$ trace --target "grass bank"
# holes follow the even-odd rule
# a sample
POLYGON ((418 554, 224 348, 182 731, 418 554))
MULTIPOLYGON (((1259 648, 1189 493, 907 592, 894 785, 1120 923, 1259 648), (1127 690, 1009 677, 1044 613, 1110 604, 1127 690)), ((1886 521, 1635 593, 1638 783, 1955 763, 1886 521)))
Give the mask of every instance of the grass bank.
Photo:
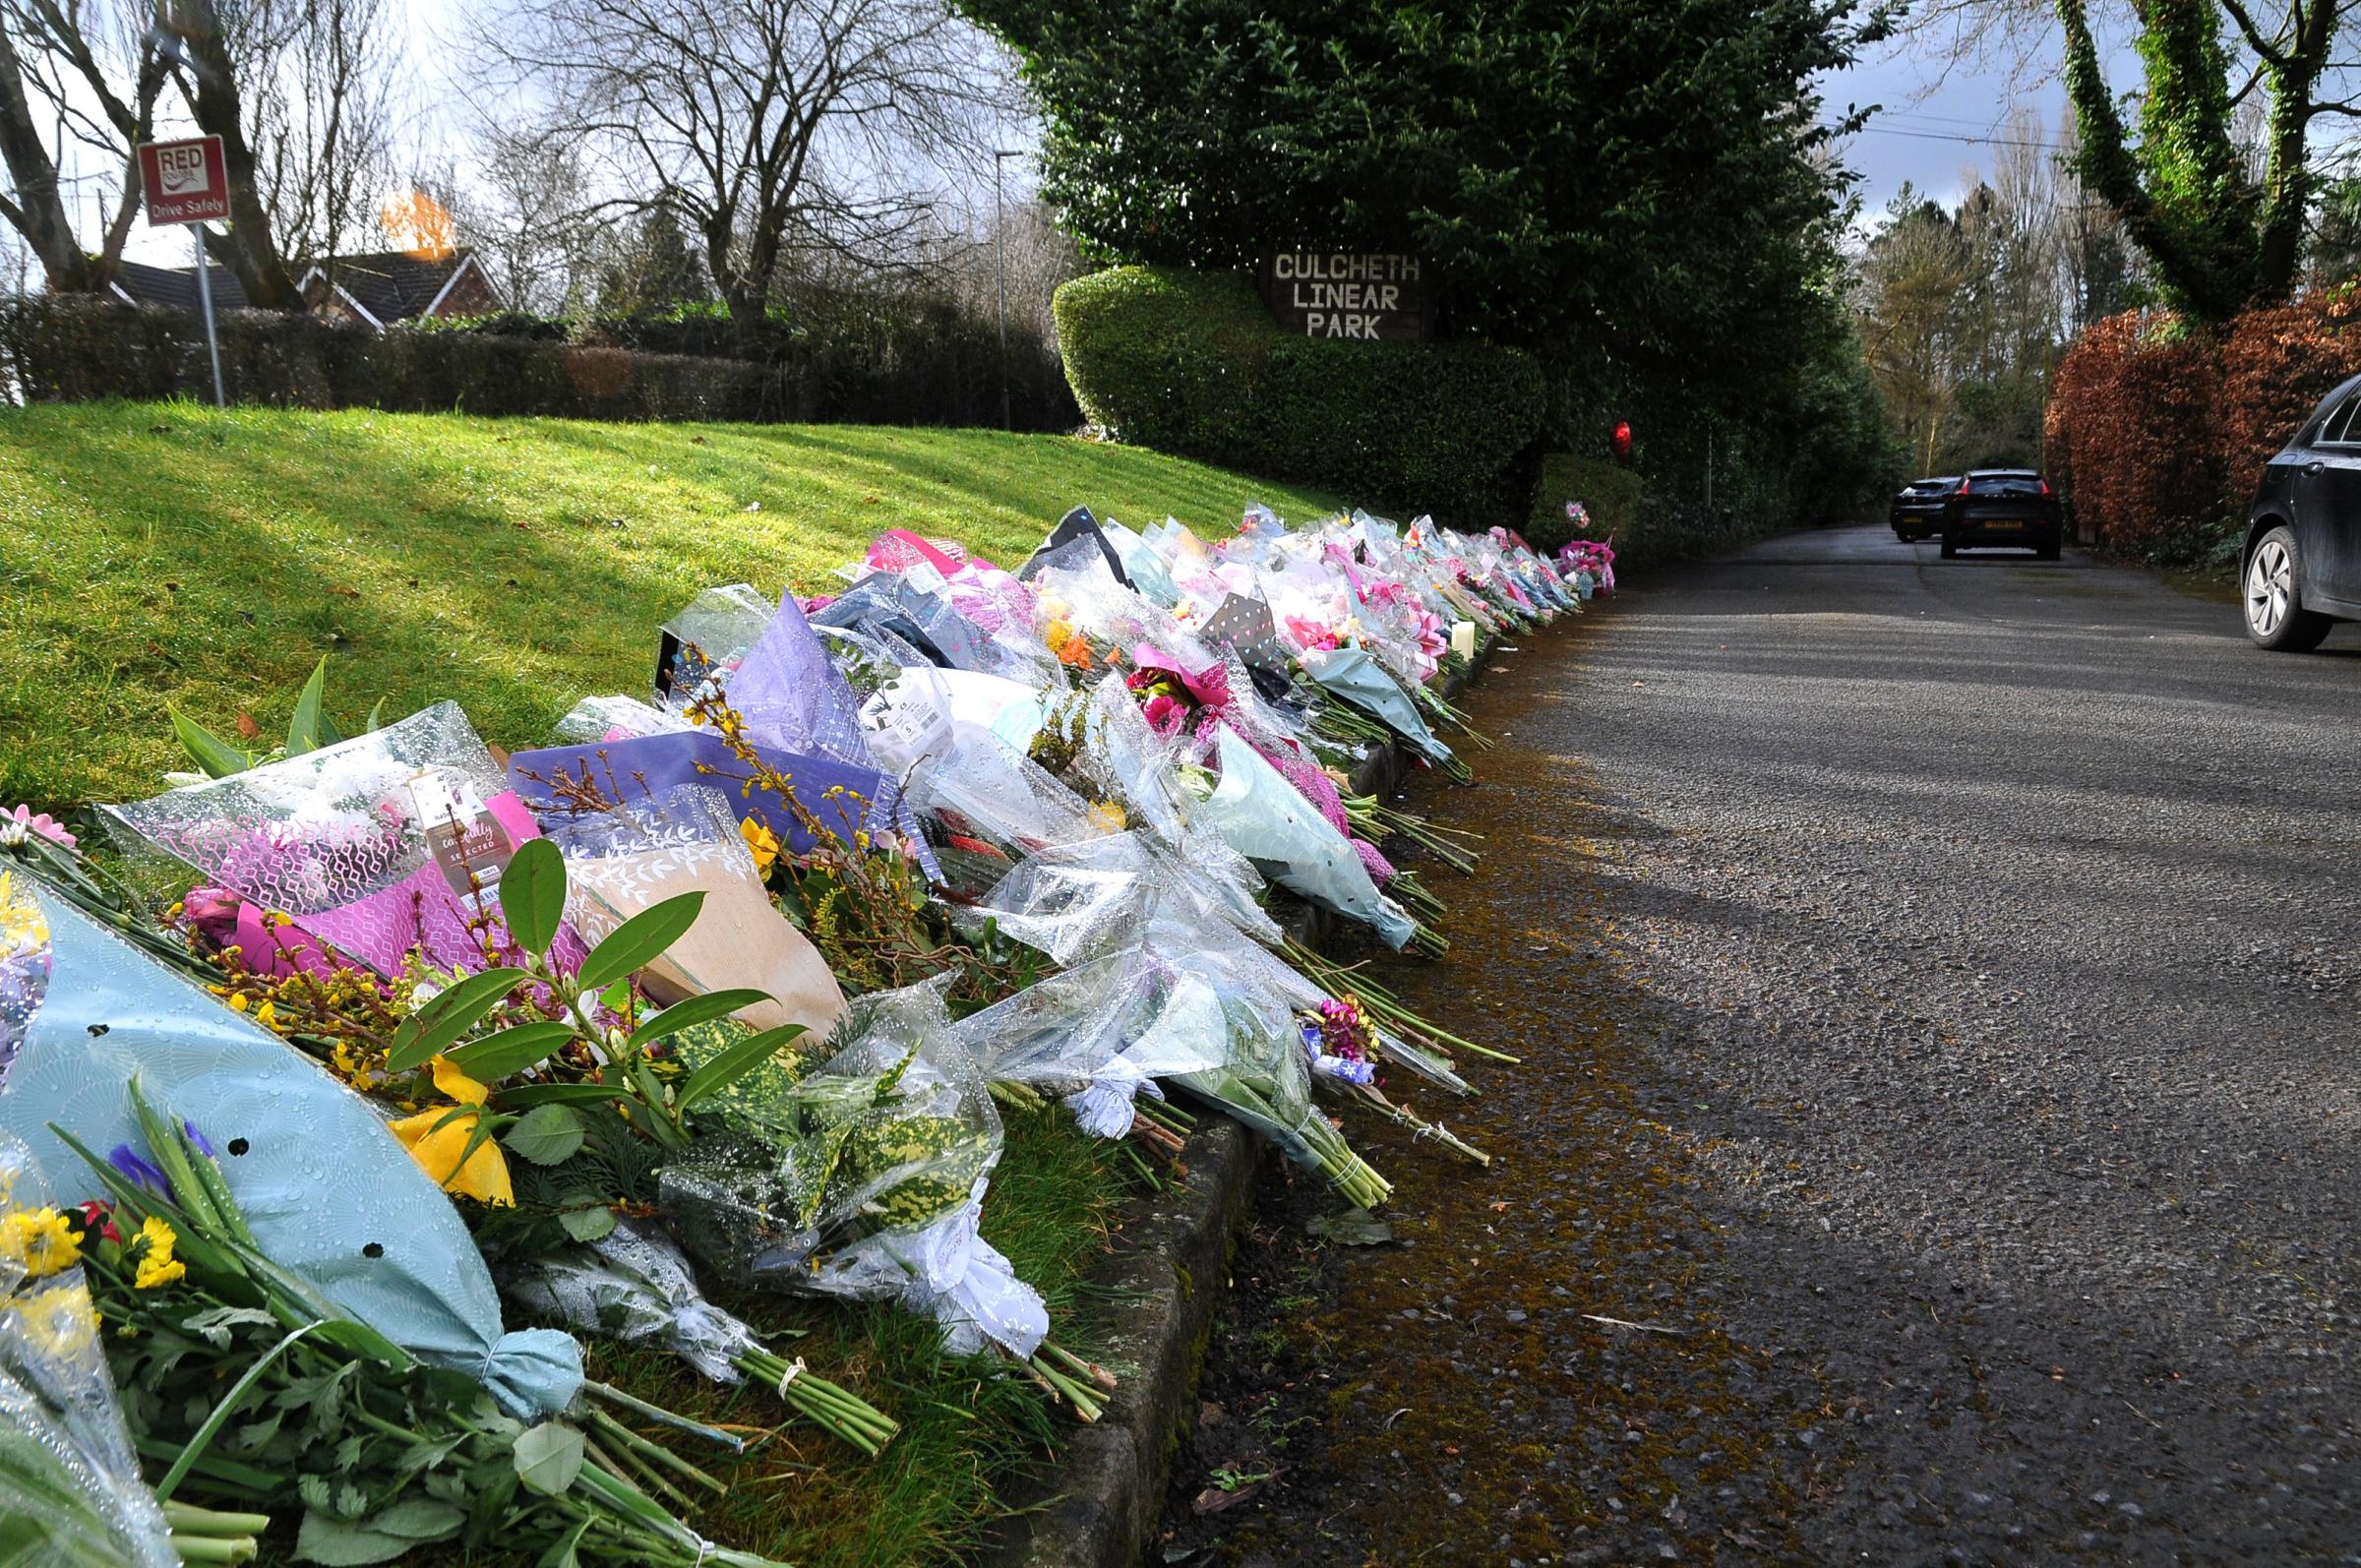
MULTIPOLYGON (((1073 504, 1141 524, 1165 516, 1226 529, 1250 498, 1302 516, 1330 507, 1328 498, 1144 452, 1053 437, 852 427, 660 426, 117 404, 0 410, 0 803, 65 813, 85 802, 146 796, 178 758, 164 712, 167 700, 219 728, 243 711, 276 734, 298 683, 329 652, 332 705, 347 717, 385 695, 389 714, 453 697, 497 745, 532 745, 582 693, 646 690, 657 623, 703 585, 740 579, 811 590, 889 526, 953 537, 1011 565, 1073 504)), ((874 1464, 807 1427, 781 1426, 732 1473, 733 1494, 699 1522, 728 1541, 806 1565, 942 1561, 972 1543, 1009 1468, 1040 1455, 1057 1428, 1035 1390, 939 1356, 931 1329, 899 1312, 768 1300, 728 1303, 905 1423, 897 1441, 874 1464)), ((1008 1148, 987 1207, 985 1231, 1087 1345, 1089 1303, 1073 1298, 1080 1264, 1102 1244, 1124 1180, 1064 1116, 1008 1115, 1008 1148)), ((668 1357, 592 1346, 593 1368, 627 1387, 717 1420, 773 1428, 782 1409, 766 1391, 714 1389, 668 1357)))
POLYGON ((578 694, 647 688, 656 624, 703 585, 738 580, 816 591, 879 530, 899 526, 955 539, 1012 565, 1074 504, 1141 525, 1165 516, 1227 529, 1249 498, 1296 516, 1331 508, 1330 498, 1142 451, 1053 436, 845 426, 682 426, 206 407, 177 403, 45 406, 0 415, 0 797, 51 810, 146 792, 173 758, 164 702, 215 723, 295 688, 328 651, 333 696, 401 713, 446 696, 462 702, 488 741, 512 747, 535 744, 578 694))

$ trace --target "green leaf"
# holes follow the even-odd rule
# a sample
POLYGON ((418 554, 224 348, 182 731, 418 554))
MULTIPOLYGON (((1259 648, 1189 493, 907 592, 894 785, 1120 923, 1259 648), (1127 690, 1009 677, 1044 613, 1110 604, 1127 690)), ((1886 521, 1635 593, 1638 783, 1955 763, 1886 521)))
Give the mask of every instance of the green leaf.
POLYGON ((416 1543, 406 1538, 375 1532, 355 1524, 343 1522, 316 1510, 307 1510, 300 1526, 295 1551, 297 1560, 338 1568, 391 1561, 409 1551, 416 1543))
POLYGON ((370 707, 365 726, 365 733, 373 733, 382 728, 383 714, 387 698, 382 696, 370 707))
POLYGON ((327 656, 323 655, 300 692, 290 720, 284 754, 290 757, 318 750, 321 746, 322 706, 327 656))
POLYGON ((428 1497, 408 1497, 374 1515, 351 1521, 339 1520, 316 1508, 306 1511, 296 1544, 297 1559, 335 1567, 389 1562, 422 1543, 445 1539, 458 1533, 467 1516, 460 1508, 428 1497))
POLYGON ((577 1548, 596 1516, 586 1514, 569 1533, 552 1543, 536 1562, 533 1568, 581 1568, 577 1548))
POLYGON ((572 1023, 560 1020, 540 1020, 502 1031, 447 1053, 450 1060, 477 1082, 489 1084, 539 1063, 576 1033, 572 1023))
POLYGON ((170 704, 166 706, 178 740, 199 769, 210 777, 218 778, 247 771, 254 766, 258 754, 232 745, 216 736, 170 704))
POLYGON ((628 919, 591 951, 576 976, 576 982, 583 991, 596 990, 650 963, 692 927, 700 911, 705 894, 700 890, 669 898, 628 919))
POLYGON ((546 1421, 518 1435, 514 1446, 514 1463, 522 1485, 543 1495, 554 1496, 567 1492, 582 1468, 585 1453, 582 1433, 558 1421, 546 1421))
POLYGON ((770 1059, 781 1049, 809 1031, 805 1025, 795 1024, 768 1029, 732 1045, 694 1071, 676 1095, 676 1109, 684 1114, 701 1099, 730 1084, 770 1059))
POLYGON ((456 1533, 464 1522, 464 1511, 450 1504, 423 1497, 405 1497, 376 1514, 356 1522, 365 1528, 421 1541, 440 1539, 456 1533))
POLYGON ((396 1073, 413 1070, 468 1033, 497 1000, 530 978, 522 969, 505 967, 486 970, 459 981, 434 997, 395 1030, 389 1054, 388 1070, 396 1073))
POLYGON ((630 1039, 636 1049, 650 1041, 726 1016, 748 1006, 771 999, 768 993, 752 989, 736 989, 714 992, 689 997, 663 1010, 635 1031, 630 1039))
MULTIPOLYGON (((533 838, 520 846, 499 880, 499 900, 512 935, 527 951, 545 954, 553 941, 563 916, 568 879, 558 847, 545 838, 533 838)), ((595 989, 593 983, 583 982, 583 990, 595 989)))
POLYGON ((617 1221, 614 1211, 608 1207, 601 1205, 562 1211, 558 1217, 559 1223, 568 1236, 575 1241, 586 1243, 602 1239, 615 1230, 617 1221))
POLYGON ((523 1084, 494 1090, 493 1098, 504 1109, 524 1110, 535 1107, 553 1105, 587 1105, 613 1102, 624 1092, 612 1085, 589 1083, 557 1083, 553 1084, 523 1084))
POLYGON ((514 1153, 535 1165, 547 1167, 562 1164, 581 1148, 585 1137, 584 1125, 577 1114, 562 1104, 546 1104, 529 1112, 504 1135, 502 1142, 514 1153))

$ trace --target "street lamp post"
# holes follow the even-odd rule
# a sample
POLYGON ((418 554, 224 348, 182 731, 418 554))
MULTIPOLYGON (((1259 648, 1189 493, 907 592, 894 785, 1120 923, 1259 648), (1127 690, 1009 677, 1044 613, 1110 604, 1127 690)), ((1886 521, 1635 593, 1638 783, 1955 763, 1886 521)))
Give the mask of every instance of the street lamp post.
POLYGON ((1003 431, 1012 430, 1012 419, 1008 368, 1006 294, 1004 259, 1004 213, 1002 200, 1002 171, 1005 159, 1024 155, 1021 150, 1000 150, 994 152, 996 287, 998 295, 999 372, 1003 431))

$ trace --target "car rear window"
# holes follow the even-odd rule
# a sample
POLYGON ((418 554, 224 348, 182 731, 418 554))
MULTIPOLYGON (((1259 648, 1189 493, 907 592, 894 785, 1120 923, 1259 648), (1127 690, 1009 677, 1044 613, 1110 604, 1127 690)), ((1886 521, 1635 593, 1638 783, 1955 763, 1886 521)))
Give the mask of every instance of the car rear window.
POLYGON ((2039 496, 2042 492, 2042 482, 2037 475, 2011 474, 1974 476, 1969 479, 1968 494, 1976 496, 2039 496))

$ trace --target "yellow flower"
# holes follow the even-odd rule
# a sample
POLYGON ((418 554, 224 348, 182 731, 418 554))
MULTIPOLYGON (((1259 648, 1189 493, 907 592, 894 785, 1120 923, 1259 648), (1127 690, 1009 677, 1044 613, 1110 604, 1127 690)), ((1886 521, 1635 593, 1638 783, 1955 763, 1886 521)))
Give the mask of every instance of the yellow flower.
POLYGON ((494 1140, 487 1138, 461 1160, 479 1118, 477 1111, 486 1101, 488 1091, 444 1056, 438 1055, 431 1062, 434 1083, 457 1105, 435 1106, 391 1123, 391 1129, 422 1169, 446 1189, 496 1206, 514 1205, 513 1187, 505 1157, 494 1140))
POLYGON ((50 935, 39 905, 31 896, 30 889, 16 879, 12 873, 0 870, 0 954, 14 954, 36 951, 49 943, 50 935))
POLYGON ((79 1241, 65 1217, 52 1207, 35 1210, 18 1210, 0 1220, 0 1259, 20 1265, 28 1278, 41 1279, 58 1273, 79 1261, 79 1241))
POLYGON ((256 1022, 266 1028, 275 1028, 276 1023, 274 1003, 269 999, 265 999, 256 1010, 254 1016, 256 1022))
POLYGON ((741 833, 753 854, 758 873, 766 872, 779 856, 781 846, 778 837, 761 823, 749 817, 741 821, 741 833))
POLYGON ((134 1282, 136 1290, 146 1291, 183 1279, 186 1274, 186 1266, 172 1256, 178 1238, 167 1223, 152 1214, 144 1221, 138 1238, 143 1247, 134 1282))
POLYGON ((22 1340, 52 1361, 76 1361, 89 1355, 95 1345, 98 1316, 86 1287, 78 1282, 20 1298, 10 1304, 9 1310, 22 1340))
POLYGON ((1094 824, 1109 832, 1121 832, 1127 825, 1127 815, 1120 803, 1101 802, 1091 806, 1089 815, 1094 824))

